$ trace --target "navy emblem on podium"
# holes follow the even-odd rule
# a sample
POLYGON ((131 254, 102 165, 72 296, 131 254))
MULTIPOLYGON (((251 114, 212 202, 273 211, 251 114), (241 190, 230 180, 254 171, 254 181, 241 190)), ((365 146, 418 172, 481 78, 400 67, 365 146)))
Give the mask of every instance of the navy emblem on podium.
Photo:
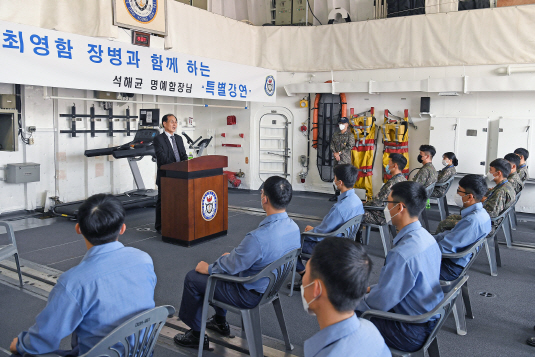
POLYGON ((216 217, 218 207, 217 196, 215 192, 211 190, 207 190, 204 194, 201 200, 201 213, 204 220, 210 221, 216 217))

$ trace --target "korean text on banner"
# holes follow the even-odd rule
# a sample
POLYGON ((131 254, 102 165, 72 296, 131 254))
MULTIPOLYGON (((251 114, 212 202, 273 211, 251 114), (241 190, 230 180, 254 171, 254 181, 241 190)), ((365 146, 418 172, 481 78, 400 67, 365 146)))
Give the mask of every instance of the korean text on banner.
POLYGON ((275 102, 276 98, 275 87, 276 71, 157 49, 141 48, 125 43, 67 33, 1 21, 0 28, 2 39, 0 49, 2 64, 0 68, 0 82, 9 83, 80 89, 212 99, 263 102, 275 102))

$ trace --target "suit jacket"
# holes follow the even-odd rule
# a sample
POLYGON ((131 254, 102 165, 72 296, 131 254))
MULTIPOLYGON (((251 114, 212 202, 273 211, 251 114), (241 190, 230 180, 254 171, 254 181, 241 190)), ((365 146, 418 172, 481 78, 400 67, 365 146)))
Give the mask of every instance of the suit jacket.
MULTIPOLYGON (((153 143, 156 155, 157 161, 157 174, 156 183, 159 187, 162 173, 160 166, 176 162, 176 159, 174 155, 172 146, 165 132, 164 132, 157 136, 156 136, 153 143)), ((180 158, 180 162, 188 159, 183 141, 180 135, 174 134, 174 136, 177 146, 178 151, 180 158)))

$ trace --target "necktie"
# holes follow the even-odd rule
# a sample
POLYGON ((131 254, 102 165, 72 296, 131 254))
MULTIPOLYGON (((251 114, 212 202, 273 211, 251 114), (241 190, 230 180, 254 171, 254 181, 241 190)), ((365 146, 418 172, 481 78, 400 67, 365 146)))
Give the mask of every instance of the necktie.
POLYGON ((172 146, 175 158, 177 162, 179 162, 181 161, 180 158, 177 148, 177 147, 174 135, 171 137, 172 146))

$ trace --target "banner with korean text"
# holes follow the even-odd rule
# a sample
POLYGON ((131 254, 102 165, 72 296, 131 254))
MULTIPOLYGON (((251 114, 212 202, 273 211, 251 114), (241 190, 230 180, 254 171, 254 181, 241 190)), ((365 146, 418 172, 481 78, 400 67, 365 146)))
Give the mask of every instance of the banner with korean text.
POLYGON ((185 97, 260 102, 275 102, 276 98, 275 87, 276 71, 157 49, 143 48, 126 43, 50 30, 7 22, 0 21, 1 44, 0 49, 0 82, 66 88, 185 97))

